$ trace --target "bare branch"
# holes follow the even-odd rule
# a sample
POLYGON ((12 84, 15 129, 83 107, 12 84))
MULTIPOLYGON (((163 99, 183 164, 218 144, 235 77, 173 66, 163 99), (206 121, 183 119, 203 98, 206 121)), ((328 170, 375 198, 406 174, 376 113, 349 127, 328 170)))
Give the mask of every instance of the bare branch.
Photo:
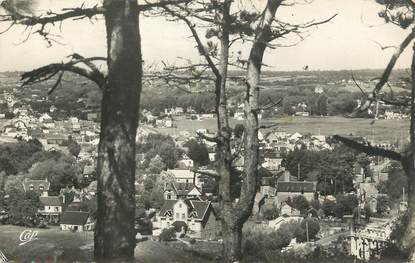
POLYGON ((204 57, 212 71, 215 75, 216 77, 220 77, 221 76, 219 71, 208 52, 207 51, 200 38, 195 28, 195 26, 187 17, 182 15, 177 12, 174 11, 167 7, 163 7, 167 12, 176 17, 177 17, 186 23, 186 24, 190 30, 194 39, 195 39, 199 53, 204 57))
POLYGON ((396 49, 389 62, 383 73, 372 92, 367 98, 366 102, 363 104, 350 115, 350 117, 354 117, 360 112, 367 110, 371 105, 371 104, 379 99, 378 97, 380 92, 383 87, 388 81, 390 75, 398 59, 403 52, 412 41, 415 37, 415 28, 413 28, 411 32, 404 40, 396 49))
POLYGON ((279 105, 283 100, 281 97, 278 101, 274 102, 271 98, 271 97, 268 96, 268 101, 269 99, 270 103, 266 105, 265 106, 260 108, 260 110, 267 110, 275 107, 279 105))
POLYGON ((94 65, 92 65, 91 61, 102 60, 107 60, 102 57, 97 57, 85 58, 77 54, 71 54, 72 60, 66 63, 56 63, 50 64, 22 74, 21 79, 23 81, 22 86, 30 85, 48 80, 52 78, 59 73, 58 79, 57 80, 52 88, 48 93, 52 93, 61 83, 64 72, 71 72, 82 76, 94 82, 101 88, 105 82, 105 78, 104 74, 99 71, 94 65), (89 70, 76 65, 81 63, 85 65, 91 69, 89 70))
POLYGON ((242 152, 244 144, 244 134, 242 134, 241 137, 241 139, 238 146, 235 150, 235 151, 232 155, 231 160, 232 162, 238 158, 242 152))

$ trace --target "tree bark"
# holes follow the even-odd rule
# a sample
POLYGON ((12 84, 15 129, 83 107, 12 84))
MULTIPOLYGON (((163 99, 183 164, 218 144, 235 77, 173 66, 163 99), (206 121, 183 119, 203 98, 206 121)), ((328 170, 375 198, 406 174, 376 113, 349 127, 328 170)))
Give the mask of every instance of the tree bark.
MULTIPOLYGON (((238 262, 242 257, 242 232, 243 226, 251 214, 257 189, 257 182, 259 151, 258 128, 259 130, 258 118, 259 104, 258 106, 259 92, 258 86, 263 56, 267 43, 271 40, 270 35, 271 35, 270 26, 272 23, 277 9, 281 2, 280 0, 269 0, 266 7, 257 30, 257 34, 248 60, 247 83, 247 94, 244 107, 245 114, 244 131, 244 175, 241 187, 241 194, 237 203, 233 204, 230 194, 230 171, 232 160, 232 156, 230 149, 230 137, 219 136, 221 138, 225 138, 227 143, 226 148, 225 160, 231 159, 231 161, 226 163, 228 173, 224 176, 226 174, 221 174, 221 182, 219 187, 222 213, 222 224, 225 259, 229 262, 238 262)), ((222 50, 228 52, 229 40, 229 32, 226 30, 229 23, 226 18, 226 14, 229 14, 229 8, 224 10, 224 14, 221 44, 222 50)), ((230 128, 227 122, 225 85, 223 85, 221 91, 221 99, 219 103, 226 115, 226 123, 220 120, 221 112, 219 107, 218 121, 219 127, 230 128)), ((228 53, 222 52, 222 58, 228 58, 228 53)), ((217 148, 223 151, 222 146, 217 148)), ((224 66, 223 62, 220 66, 224 66)), ((227 133, 230 136, 230 132, 227 133)))
POLYGON ((403 239, 402 243, 404 247, 408 249, 410 253, 410 262, 415 263, 415 165, 415 100, 415 43, 414 45, 414 50, 411 68, 411 76, 412 80, 411 85, 412 89, 411 94, 411 112, 410 135, 410 147, 411 151, 410 155, 402 160, 402 164, 407 175, 408 179, 408 187, 407 191, 408 195, 408 207, 409 219, 403 239))
POLYGON ((223 3, 221 24, 220 49, 219 76, 216 80, 216 108, 218 131, 217 154, 218 158, 217 167, 217 172, 220 178, 219 185, 219 203, 221 210, 221 221, 223 238, 224 256, 226 262, 234 262, 241 259, 241 231, 235 230, 235 224, 233 206, 233 200, 231 194, 231 175, 232 163, 231 140, 231 130, 229 126, 227 107, 226 85, 228 68, 229 52, 229 40, 230 12, 231 0, 225 0, 223 3), (239 237, 234 236, 239 233, 239 237))
POLYGON ((103 89, 100 141, 98 148, 98 162, 97 166, 98 184, 98 208, 94 242, 95 247, 94 252, 95 260, 101 262, 105 261, 128 262, 133 260, 136 241, 134 228, 135 200, 134 176, 135 172, 135 140, 138 123, 138 114, 142 75, 140 41, 137 6, 137 0, 104 0, 107 35, 108 77, 103 89))

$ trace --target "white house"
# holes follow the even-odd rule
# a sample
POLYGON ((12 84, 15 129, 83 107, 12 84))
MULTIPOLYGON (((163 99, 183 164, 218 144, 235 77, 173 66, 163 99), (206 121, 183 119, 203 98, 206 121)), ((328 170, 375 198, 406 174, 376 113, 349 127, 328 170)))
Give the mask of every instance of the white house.
POLYGON ((40 200, 41 208, 37 211, 51 223, 58 223, 63 210, 63 200, 58 196, 42 196, 38 199, 40 200))
POLYGON ((92 231, 94 226, 94 223, 88 212, 74 211, 67 211, 65 212, 64 212, 61 220, 60 225, 61 230, 66 231, 82 232, 85 231, 92 231))
POLYGON ((171 174, 175 181, 175 182, 182 183, 192 183, 198 187, 201 187, 203 183, 200 179, 200 176, 195 174, 196 173, 188 169, 169 169, 168 168, 167 173, 171 174))
MULTIPOLYGON (((216 213, 211 203, 211 202, 182 199, 177 200, 166 200, 159 213, 154 219, 153 224, 154 228, 164 229, 173 227, 179 224, 181 228, 184 226, 187 230, 187 235, 191 237, 207 240, 214 240, 218 238, 221 232, 221 225, 216 213)), ((180 229, 176 229, 177 233, 183 229, 180 229)))
POLYGON ((178 161, 178 166, 180 167, 189 168, 193 168, 194 164, 194 161, 191 159, 190 159, 188 155, 184 154, 183 154, 182 158, 178 161))

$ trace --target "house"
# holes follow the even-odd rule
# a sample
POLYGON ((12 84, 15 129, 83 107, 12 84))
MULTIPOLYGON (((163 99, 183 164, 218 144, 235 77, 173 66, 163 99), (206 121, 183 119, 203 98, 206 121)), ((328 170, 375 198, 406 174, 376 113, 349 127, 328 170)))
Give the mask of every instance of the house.
POLYGON ((86 179, 90 179, 95 177, 95 166, 93 165, 85 165, 83 171, 83 178, 86 179))
POLYGON ((301 134, 297 132, 293 134, 287 139, 290 141, 294 141, 294 142, 300 139, 303 135, 301 135, 301 134))
POLYGON ((98 121, 100 118, 100 114, 98 113, 93 112, 89 112, 88 114, 87 112, 87 120, 92 121, 98 121))
POLYGON ((178 166, 181 168, 193 168, 194 164, 194 161, 192 159, 191 160, 187 154, 183 154, 182 158, 178 161, 178 166))
POLYGON ((278 204, 280 204, 288 200, 289 198, 292 199, 297 196, 301 195, 305 197, 309 202, 313 200, 315 196, 317 184, 317 182, 305 181, 284 181, 280 182, 280 181, 276 183, 276 194, 278 202, 278 204))
POLYGON ((66 139, 67 141, 67 136, 66 136, 59 134, 48 134, 46 137, 46 143, 49 144, 58 145, 62 145, 62 144, 66 139))
POLYGON ((59 222, 61 215, 63 211, 63 200, 58 196, 41 196, 39 199, 41 206, 38 211, 40 215, 44 217, 49 223, 53 223, 56 224, 59 222))
POLYGON ((300 211, 294 208, 287 204, 285 204, 281 206, 280 211, 280 215, 283 216, 290 216, 299 217, 300 215, 300 211))
POLYGON ((221 234, 221 225, 217 215, 211 203, 211 202, 182 199, 177 200, 166 200, 160 211, 153 221, 153 226, 160 229, 170 228, 179 224, 185 227, 187 235, 193 238, 208 240, 217 240, 221 234))
POLYGON ((208 154, 210 162, 215 162, 216 160, 216 152, 212 152, 210 150, 208 154))
POLYGON ((43 180, 33 180, 25 178, 22 184, 23 184, 23 190, 26 192, 34 192, 38 194, 40 194, 40 196, 48 196, 48 192, 50 187, 50 183, 47 179, 43 180))
POLYGON ((281 166, 281 164, 283 159, 281 156, 280 152, 273 150, 269 151, 266 151, 263 155, 264 161, 262 165, 262 166, 271 170, 278 170, 281 166))
POLYGON ((361 205, 363 206, 367 203, 371 209, 372 213, 377 211, 377 200, 380 195, 377 186, 378 185, 374 182, 364 182, 359 184, 358 185, 357 189, 357 193, 361 201, 362 201, 361 205))
POLYGON ((84 232, 82 231, 92 231, 94 226, 94 223, 88 212, 76 211, 67 211, 63 213, 62 218, 60 224, 60 229, 63 231, 84 232))
POLYGON ((12 137, 12 138, 16 137, 19 133, 16 127, 12 125, 5 125, 3 129, 3 133, 5 136, 12 137))
POLYGON ((200 190, 192 183, 188 183, 166 182, 164 188, 163 194, 165 200, 176 200, 181 198, 184 199, 197 199, 202 196, 202 194, 200 190))
POLYGON ((45 113, 39 117, 39 122, 43 123, 45 120, 52 120, 52 118, 49 114, 45 113))
POLYGON ((91 182, 90 183, 86 188, 82 189, 82 192, 87 193, 85 194, 92 198, 93 197, 96 195, 97 191, 97 180, 95 180, 91 182))
POLYGON ((234 118, 237 120, 243 120, 245 119, 245 115, 243 110, 237 110, 234 114, 234 118))
POLYGON ((182 183, 192 183, 198 187, 202 187, 202 183, 200 179, 200 176, 197 176, 193 171, 186 169, 168 169, 166 173, 171 174, 174 179, 175 182, 182 183))

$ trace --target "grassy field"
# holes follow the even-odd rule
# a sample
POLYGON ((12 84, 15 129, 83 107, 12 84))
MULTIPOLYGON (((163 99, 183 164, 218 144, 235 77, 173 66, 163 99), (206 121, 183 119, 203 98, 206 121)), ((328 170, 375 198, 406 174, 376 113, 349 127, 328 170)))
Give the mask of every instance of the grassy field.
MULTIPOLYGON (((10 262, 93 262, 93 232, 73 233, 59 230, 59 228, 55 227, 48 229, 32 229, 39 232, 38 236, 38 240, 34 240, 21 246, 19 239, 20 233, 29 228, 7 225, 0 225, 0 249, 6 256, 10 262)), ((151 241, 145 241, 137 244, 135 252, 136 263, 153 263, 158 262, 181 263, 191 263, 195 262, 206 263, 212 263, 210 261, 194 256, 189 252, 181 251, 165 245, 162 243, 151 241)))
MULTIPOLYGON (((363 136, 369 139, 373 139, 378 142, 395 142, 398 138, 402 141, 407 139, 409 135, 409 120, 376 120, 372 125, 373 119, 359 119, 361 118, 352 119, 338 116, 324 117, 305 117, 290 116, 278 118, 261 120, 262 124, 279 123, 278 129, 290 133, 298 132, 302 134, 308 133, 317 134, 319 133, 323 135, 329 136, 337 134, 340 135, 348 135, 352 134, 356 136, 363 136)), ((177 128, 167 129, 157 129, 161 132, 167 134, 178 134, 181 130, 194 131, 198 129, 208 129, 214 131, 216 130, 216 120, 212 119, 200 121, 194 121, 186 119, 176 119, 177 128)), ((243 122, 232 119, 230 121, 231 126, 243 122)))

